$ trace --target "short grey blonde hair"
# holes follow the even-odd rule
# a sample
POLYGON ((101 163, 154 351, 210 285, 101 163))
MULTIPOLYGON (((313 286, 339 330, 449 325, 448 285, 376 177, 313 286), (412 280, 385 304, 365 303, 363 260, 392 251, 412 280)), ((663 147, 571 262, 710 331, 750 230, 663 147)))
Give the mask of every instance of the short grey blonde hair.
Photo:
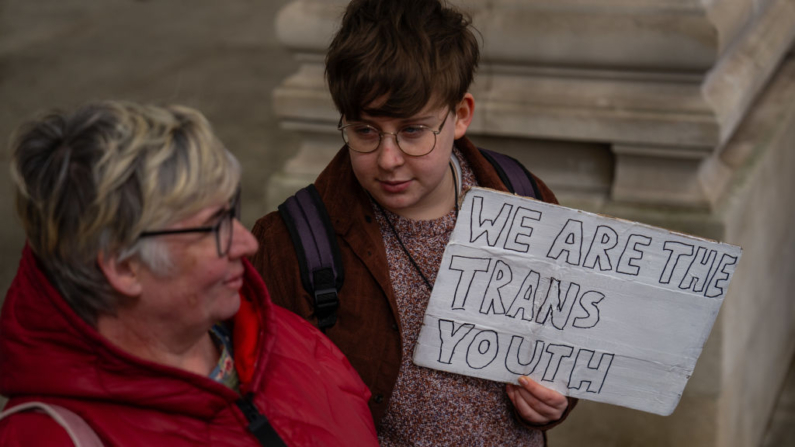
POLYGON ((205 207, 228 200, 237 190, 241 175, 239 163, 214 135, 206 118, 196 110, 181 106, 158 107, 122 102, 103 102, 85 105, 72 113, 52 113, 20 127, 13 138, 11 172, 16 188, 16 207, 27 235, 28 242, 44 271, 76 313, 93 326, 99 314, 115 314, 121 297, 112 289, 97 263, 98 253, 123 260, 135 256, 155 271, 169 268, 168 254, 153 239, 138 239, 143 231, 161 229, 192 215, 205 207))

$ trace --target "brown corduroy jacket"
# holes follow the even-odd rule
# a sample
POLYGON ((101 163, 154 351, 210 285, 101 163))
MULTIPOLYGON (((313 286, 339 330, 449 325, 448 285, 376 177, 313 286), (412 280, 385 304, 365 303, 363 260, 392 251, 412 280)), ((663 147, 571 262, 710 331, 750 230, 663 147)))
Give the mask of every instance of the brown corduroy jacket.
MULTIPOLYGON (((390 281, 385 246, 367 194, 357 181, 351 167, 349 152, 344 146, 314 182, 328 212, 337 238, 344 267, 344 283, 339 293, 340 306, 337 312, 337 323, 325 333, 343 352, 371 390, 370 408, 377 427, 385 412, 401 365, 401 333, 396 301, 390 281)), ((252 258, 253 264, 263 277, 270 291, 273 302, 290 310, 316 325, 312 298, 302 286, 298 260, 286 226, 278 212, 272 212, 257 221, 252 231, 260 245, 258 253, 252 258)), ((466 137, 455 143, 470 165, 480 186, 502 191, 508 191, 495 170, 466 137)), ((536 178, 540 194, 539 199, 551 203, 558 203, 553 193, 540 179, 536 178)), ((569 398, 569 407, 561 420, 542 426, 531 426, 545 431, 563 421, 577 400, 569 398)))

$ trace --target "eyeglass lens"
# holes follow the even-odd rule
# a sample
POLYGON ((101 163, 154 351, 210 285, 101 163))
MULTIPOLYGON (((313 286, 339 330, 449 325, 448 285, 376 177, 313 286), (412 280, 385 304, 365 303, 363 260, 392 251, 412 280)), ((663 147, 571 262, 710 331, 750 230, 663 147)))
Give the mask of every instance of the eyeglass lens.
POLYGON ((435 148, 437 135, 441 132, 449 115, 449 111, 441 123, 438 130, 434 130, 424 125, 407 126, 396 133, 388 132, 382 132, 368 124, 358 123, 343 125, 341 116, 338 128, 341 132, 343 140, 350 149, 357 152, 367 153, 375 151, 383 139, 383 135, 391 135, 395 137, 398 146, 405 154, 413 156, 422 156, 428 154, 435 148))
POLYGON ((215 233, 218 252, 221 257, 225 256, 231 248, 234 230, 234 220, 240 218, 240 193, 238 192, 231 202, 229 212, 224 215, 217 225, 215 233))
MULTIPOLYGON (((418 156, 424 155, 430 152, 434 149, 436 142, 436 134, 428 128, 421 126, 413 126, 400 130, 396 135, 398 147, 405 153, 409 155, 418 156)), ((355 151, 362 152, 371 152, 377 149, 383 137, 381 132, 368 125, 353 125, 342 129, 343 139, 348 146, 355 151)), ((395 135, 388 133, 382 133, 386 135, 395 135)))

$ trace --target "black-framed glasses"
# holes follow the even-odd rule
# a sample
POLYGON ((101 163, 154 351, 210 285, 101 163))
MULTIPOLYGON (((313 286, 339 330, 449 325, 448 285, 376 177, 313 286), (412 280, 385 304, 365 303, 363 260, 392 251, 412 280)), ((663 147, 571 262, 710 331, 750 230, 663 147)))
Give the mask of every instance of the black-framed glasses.
POLYGON ((139 238, 178 234, 195 233, 206 233, 213 232, 215 236, 217 252, 220 258, 226 256, 231 248, 234 230, 234 219, 239 220, 241 207, 240 202, 240 188, 229 202, 229 208, 220 217, 217 223, 212 226, 185 228, 165 230, 147 231, 141 233, 139 238))
POLYGON ((351 123, 343 125, 341 116, 338 124, 338 128, 346 145, 353 151, 361 153, 369 153, 374 151, 379 147, 384 135, 391 135, 395 137, 397 145, 402 152, 408 156, 417 157, 426 155, 434 150, 438 134, 442 131, 450 112, 448 111, 437 131, 425 125, 409 125, 396 132, 383 132, 368 124, 362 123, 351 123))

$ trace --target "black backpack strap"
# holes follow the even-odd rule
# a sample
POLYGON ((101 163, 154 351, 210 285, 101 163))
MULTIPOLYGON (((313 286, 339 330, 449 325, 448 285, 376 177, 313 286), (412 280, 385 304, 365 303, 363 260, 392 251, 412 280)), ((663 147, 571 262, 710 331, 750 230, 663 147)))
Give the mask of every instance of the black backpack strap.
POLYGON ((522 164, 512 157, 496 152, 480 148, 478 148, 481 153, 495 169, 498 175, 510 192, 523 196, 540 199, 540 195, 536 181, 530 173, 522 164))
POLYGON ((250 394, 237 400, 236 403, 246 419, 249 423, 248 430, 252 433, 262 446, 275 447, 286 447, 286 445, 265 416, 261 414, 253 403, 253 394, 250 394))
POLYGON ((305 289, 314 299, 313 304, 319 328, 324 331, 335 324, 337 318, 336 311, 339 306, 338 292, 342 286, 344 278, 344 271, 336 238, 328 213, 314 185, 309 185, 296 193, 278 207, 280 213, 287 227, 295 249, 299 264, 302 283, 305 289))

